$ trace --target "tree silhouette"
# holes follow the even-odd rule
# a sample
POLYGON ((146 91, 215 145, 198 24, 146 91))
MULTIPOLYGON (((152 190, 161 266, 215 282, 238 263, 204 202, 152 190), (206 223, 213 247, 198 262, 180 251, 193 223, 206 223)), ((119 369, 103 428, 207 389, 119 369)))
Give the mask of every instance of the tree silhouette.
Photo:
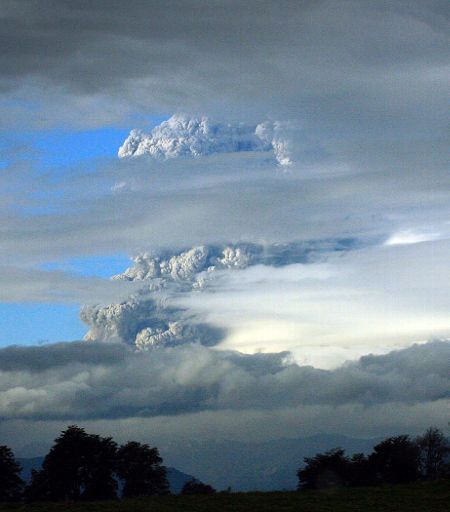
POLYGON ((386 439, 374 447, 374 451, 369 458, 369 463, 374 473, 375 478, 377 482, 394 484, 410 482, 416 480, 419 475, 419 447, 406 435, 399 435, 401 436, 391 437, 386 439))
POLYGON ((130 442, 120 447, 117 453, 117 475, 124 482, 123 493, 123 497, 130 497, 160 494, 167 494, 169 487, 166 475, 166 469, 161 465, 162 461, 157 448, 150 448, 147 444, 143 444, 136 442, 130 442))
POLYGON ((197 480, 193 479, 185 483, 182 489, 181 494, 186 495, 201 495, 199 494, 207 495, 216 493, 216 490, 212 486, 203 483, 197 480))
POLYGON ((372 453, 368 457, 361 453, 356 453, 350 458, 346 457, 343 450, 338 448, 304 459, 305 466, 297 471, 299 489, 316 489, 338 485, 361 486, 386 483, 393 484, 415 481, 421 476, 431 479, 450 477, 450 465, 447 461, 450 450, 449 441, 437 427, 431 427, 414 441, 410 439, 408 435, 403 435, 387 438, 375 446, 372 453))
POLYGON ((349 460, 348 473, 348 482, 350 486, 364 486, 372 484, 374 480, 373 472, 368 457, 361 453, 357 453, 352 455, 351 459, 349 460))
POLYGON ((299 489, 317 489, 345 485, 348 483, 349 475, 349 467, 350 463, 348 458, 344 454, 344 450, 340 448, 335 448, 324 453, 317 453, 314 457, 304 458, 305 466, 297 471, 297 475, 299 479, 299 489))
POLYGON ((0 448, 0 502, 15 501, 21 498, 24 485, 24 483, 20 477, 21 467, 16 461, 13 452, 8 446, 2 445, 0 448))
POLYGON ((81 473, 83 485, 82 499, 87 500, 112 499, 117 497, 117 482, 114 476, 116 465, 117 444, 109 437, 103 438, 97 435, 89 435, 86 440, 85 447, 86 453, 81 473))
POLYGON ((445 463, 447 457, 450 452, 450 445, 448 440, 438 428, 434 427, 429 427, 423 435, 416 438, 416 444, 418 445, 420 452, 420 466, 422 475, 427 479, 435 479, 446 475, 449 471, 448 464, 445 463))
POLYGON ((109 499, 116 497, 117 483, 113 476, 115 468, 117 445, 111 438, 103 438, 97 435, 87 434, 85 430, 75 425, 67 427, 55 441, 54 445, 46 456, 41 471, 32 471, 32 480, 27 492, 27 499, 32 500, 71 500, 76 501, 82 499, 86 500, 109 499))

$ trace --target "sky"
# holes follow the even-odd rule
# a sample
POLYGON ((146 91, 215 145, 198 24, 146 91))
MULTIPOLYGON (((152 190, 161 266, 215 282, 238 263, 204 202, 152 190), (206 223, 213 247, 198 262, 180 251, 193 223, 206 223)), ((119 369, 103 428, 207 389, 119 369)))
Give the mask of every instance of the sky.
POLYGON ((420 431, 432 423, 444 429, 448 423, 450 324, 450 186, 448 152, 449 8, 441 0, 252 2, 218 1, 95 2, 52 0, 17 2, 5 0, 0 8, 0 273, 0 436, 20 453, 37 454, 63 426, 75 422, 109 435, 169 441, 195 437, 200 430, 207 439, 252 439, 261 420, 268 426, 260 440, 308 435, 317 431, 365 437, 420 431))

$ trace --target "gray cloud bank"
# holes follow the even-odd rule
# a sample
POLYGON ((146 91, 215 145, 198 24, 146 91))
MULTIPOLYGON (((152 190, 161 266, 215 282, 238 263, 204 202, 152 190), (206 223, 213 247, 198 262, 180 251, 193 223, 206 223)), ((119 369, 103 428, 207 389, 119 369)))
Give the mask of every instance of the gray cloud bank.
POLYGON ((0 279, 2 286, 0 293, 0 301, 10 303, 30 302, 39 303, 82 303, 119 301, 133 292, 136 287, 129 283, 108 280, 90 276, 81 276, 73 272, 68 272, 60 270, 46 270, 8 265, 0 266, 0 279))
POLYGON ((78 342, 37 347, 10 347, 0 350, 0 416, 4 419, 31 419, 35 420, 68 419, 96 419, 146 417, 226 410, 276 410, 288 407, 315 406, 373 406, 390 403, 410 405, 440 401, 449 398, 448 360, 450 355, 450 343, 436 341, 380 356, 367 356, 331 371, 319 370, 312 367, 301 367, 289 361, 289 353, 245 355, 235 352, 221 352, 196 344, 190 344, 154 352, 135 352, 120 344, 94 344, 78 342))
POLYGON ((174 159, 164 162, 151 162, 139 160, 111 162, 94 172, 69 175, 62 181, 52 180, 51 176, 35 177, 31 183, 47 190, 44 198, 36 198, 16 184, 11 191, 7 182, 0 196, 16 200, 16 206, 1 213, 3 230, 0 242, 0 262, 8 264, 43 262, 54 259, 122 250, 134 255, 146 248, 183 247, 198 244, 245 240, 254 241, 283 242, 331 237, 389 235, 395 230, 428 226, 439 231, 448 219, 448 175, 442 162, 423 171, 426 162, 409 155, 407 172, 392 172, 391 165, 385 166, 371 161, 365 166, 342 168, 329 163, 293 170, 291 175, 274 174, 273 164, 268 166, 262 153, 233 153, 207 156, 192 161, 174 159), (121 193, 111 194, 111 186, 124 180, 129 186, 121 193))
POLYGON ((448 55, 448 10, 444 1, 339 2, 327 1, 276 2, 198 2, 132 1, 126 5, 118 1, 88 3, 49 0, 42 2, 3 2, 0 23, 2 54, 0 58, 1 82, 4 99, 3 126, 19 123, 39 126, 71 121, 79 126, 100 125, 106 122, 122 122, 133 114, 185 111, 204 112, 238 117, 245 113, 257 120, 263 115, 304 120, 314 147, 318 133, 330 141, 356 138, 363 142, 362 133, 378 136, 399 131, 430 136, 429 128, 444 128, 448 55), (36 102, 45 107, 46 115, 36 115, 36 102))

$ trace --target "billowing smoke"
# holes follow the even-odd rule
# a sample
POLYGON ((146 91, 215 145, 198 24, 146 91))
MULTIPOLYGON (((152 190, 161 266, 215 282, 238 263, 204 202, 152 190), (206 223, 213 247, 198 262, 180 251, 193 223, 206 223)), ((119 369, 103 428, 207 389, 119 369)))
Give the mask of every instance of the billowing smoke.
POLYGON ((204 271, 209 275, 217 270, 230 269, 243 269, 249 266, 260 264, 277 267, 298 263, 305 263, 316 260, 322 254, 332 251, 346 251, 357 247, 363 242, 354 238, 344 238, 342 239, 320 240, 305 242, 293 242, 288 244, 238 243, 223 245, 205 245, 191 248, 174 254, 169 252, 157 254, 146 252, 133 258, 133 265, 121 274, 116 275, 112 279, 122 279, 131 281, 142 280, 150 280, 154 289, 162 287, 168 282, 186 282, 197 288, 205 279, 204 271))
POLYGON ((86 341, 120 342, 135 346, 139 350, 169 347, 185 343, 194 342, 207 346, 217 344, 223 337, 222 329, 196 321, 188 316, 185 311, 167 304, 162 296, 154 292, 153 297, 149 297, 144 288, 140 293, 132 296, 127 300, 119 304, 112 304, 105 306, 84 306, 80 312, 81 319, 91 327, 85 337, 86 341))
POLYGON ((171 297, 185 293, 196 292, 200 293, 208 288, 220 271, 238 271, 253 265, 264 265, 278 267, 295 263, 305 263, 315 260, 328 251, 349 250, 358 246, 358 241, 353 239, 341 239, 299 243, 267 245, 252 243, 200 246, 174 253, 164 252, 159 254, 143 253, 133 259, 133 265, 120 274, 113 276, 113 280, 121 280, 142 282, 141 288, 126 300, 118 304, 84 306, 81 311, 81 318, 90 328, 85 337, 87 341, 120 342, 134 346, 140 350, 179 345, 184 343, 195 342, 207 346, 213 346, 220 342, 225 334, 223 330, 195 318, 188 312, 171 304, 171 297))
POLYGON ((187 156, 195 157, 209 155, 215 153, 229 153, 250 151, 271 152, 279 165, 288 166, 292 163, 290 155, 290 143, 284 134, 286 123, 266 121, 258 125, 213 123, 208 117, 192 118, 185 115, 173 115, 171 118, 157 126, 148 134, 138 130, 132 130, 120 148, 118 154, 119 158, 134 157, 145 155, 160 159, 164 159, 187 156))

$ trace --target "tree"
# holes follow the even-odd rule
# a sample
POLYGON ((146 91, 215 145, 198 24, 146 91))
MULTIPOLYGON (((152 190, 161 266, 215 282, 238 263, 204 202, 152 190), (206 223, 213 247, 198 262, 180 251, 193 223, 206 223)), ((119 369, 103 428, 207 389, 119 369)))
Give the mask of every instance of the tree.
POLYGON ((354 453, 349 461, 348 474, 348 482, 350 486, 366 486, 372 484, 374 479, 368 457, 361 453, 354 453))
POLYGON ((373 471, 376 482, 393 484, 410 482, 416 480, 419 475, 419 447, 406 435, 399 435, 401 436, 387 438, 374 447, 374 451, 369 457, 369 463, 373 471))
POLYGON ((48 474, 42 470, 32 469, 31 474, 31 483, 27 486, 26 486, 24 494, 26 502, 43 501, 48 501, 53 499, 52 496, 48 474))
POLYGON ((429 427, 423 435, 416 438, 416 443, 419 449, 420 459, 420 467, 422 475, 427 479, 435 479, 444 476, 448 471, 448 464, 446 464, 446 458, 450 452, 450 445, 448 440, 438 428, 434 427, 429 427))
POLYGON ((347 485, 349 477, 349 469, 350 461, 344 454, 344 450, 340 448, 335 448, 324 453, 319 453, 310 458, 304 458, 305 466, 298 470, 297 474, 299 481, 298 489, 315 489, 326 488, 336 486, 347 485))
POLYGON ((117 447, 116 443, 110 438, 103 438, 97 435, 87 434, 85 430, 73 424, 62 432, 45 458, 43 462, 42 470, 33 472, 31 483, 27 490, 26 495, 29 500, 81 500, 111 499, 116 497, 117 483, 113 476, 115 468, 117 447))
POLYGON ((144 496, 168 493, 169 485, 167 480, 165 467, 161 466, 162 461, 157 448, 151 448, 146 444, 141 444, 137 442, 130 442, 120 447, 117 453, 117 476, 124 482, 123 493, 123 497, 129 497, 144 496))
POLYGON ((180 494, 185 495, 200 495, 198 494, 206 495, 213 494, 217 491, 211 486, 194 479, 185 483, 180 494))
POLYGON ((2 445, 0 448, 0 502, 15 501, 21 498, 23 490, 24 483, 20 476, 21 468, 15 459, 13 452, 8 446, 2 445))
POLYGON ((81 474, 83 485, 83 491, 81 497, 84 500, 98 500, 113 499, 117 497, 117 482, 114 476, 116 465, 117 444, 109 437, 103 438, 97 435, 89 435, 86 441, 85 448, 86 449, 84 463, 81 474))

